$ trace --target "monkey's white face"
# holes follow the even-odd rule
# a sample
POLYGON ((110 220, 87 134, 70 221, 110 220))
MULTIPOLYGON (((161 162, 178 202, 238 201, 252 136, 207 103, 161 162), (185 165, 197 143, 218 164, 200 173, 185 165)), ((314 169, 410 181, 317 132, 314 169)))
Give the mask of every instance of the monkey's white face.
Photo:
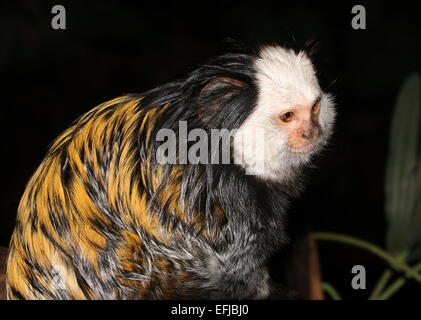
POLYGON ((234 151, 235 157, 246 170, 248 174, 257 175, 264 179, 280 181, 287 181, 293 177, 296 168, 306 164, 326 143, 331 134, 335 115, 332 99, 329 95, 322 92, 318 83, 312 63, 304 53, 297 54, 293 51, 278 47, 267 47, 261 51, 260 56, 255 63, 257 83, 259 92, 256 108, 237 131, 234 141, 234 151))

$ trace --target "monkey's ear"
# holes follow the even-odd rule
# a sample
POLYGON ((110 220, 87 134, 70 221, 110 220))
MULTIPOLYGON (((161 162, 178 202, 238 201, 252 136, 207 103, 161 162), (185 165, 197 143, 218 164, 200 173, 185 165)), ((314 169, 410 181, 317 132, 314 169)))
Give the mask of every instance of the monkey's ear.
POLYGON ((248 84, 240 80, 229 77, 217 77, 207 83, 200 91, 198 105, 198 114, 201 121, 209 127, 215 127, 219 113, 235 96, 248 87, 248 84))

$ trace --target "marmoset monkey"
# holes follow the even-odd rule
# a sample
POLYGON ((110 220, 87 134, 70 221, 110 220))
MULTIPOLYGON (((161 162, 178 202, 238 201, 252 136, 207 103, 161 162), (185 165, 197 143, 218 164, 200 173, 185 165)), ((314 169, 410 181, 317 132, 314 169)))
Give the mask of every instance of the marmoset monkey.
MULTIPOLYGON (((265 46, 251 54, 226 54, 212 59, 183 78, 143 93, 123 96, 100 105, 83 116, 55 140, 42 163, 29 182, 19 205, 16 227, 11 240, 7 271, 7 298, 12 299, 256 299, 270 297, 271 288, 266 262, 271 253, 285 243, 285 216, 290 200, 301 193, 304 177, 303 170, 327 143, 334 125, 335 111, 332 97, 320 88, 312 62, 304 51, 298 52, 279 46, 265 46), (188 133, 198 129, 210 136, 212 130, 223 129, 232 133, 228 140, 211 151, 212 161, 189 161, 181 151, 193 147, 196 141, 181 139, 180 123, 185 125, 188 133), (175 141, 157 139, 163 128, 174 133, 175 141), (157 156, 159 148, 168 143, 171 148, 161 154, 161 159, 173 157, 172 163, 160 161, 157 156), (228 154, 229 162, 217 162, 228 154)), ((200 150, 208 151, 209 144, 200 150)))

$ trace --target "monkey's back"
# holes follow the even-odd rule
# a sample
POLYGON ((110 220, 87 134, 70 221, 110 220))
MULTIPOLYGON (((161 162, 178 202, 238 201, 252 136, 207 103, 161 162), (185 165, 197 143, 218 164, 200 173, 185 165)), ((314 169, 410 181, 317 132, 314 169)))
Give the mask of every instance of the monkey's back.
MULTIPOLYGON (((150 147, 152 132, 157 121, 169 105, 142 108, 142 97, 133 95, 115 99, 99 106, 82 117, 53 143, 46 157, 29 182, 19 205, 16 227, 11 240, 7 271, 7 293, 9 299, 67 299, 168 298, 188 296, 192 293, 192 270, 201 270, 200 259, 193 255, 203 256, 203 250, 196 250, 197 244, 187 239, 180 226, 174 228, 155 212, 150 198, 156 197, 153 202, 155 206, 160 204, 179 221, 191 228, 197 228, 193 220, 183 216, 179 203, 181 168, 175 165, 170 169, 164 192, 157 197, 156 192, 162 181, 163 169, 152 165, 154 155, 150 147)), ((210 230, 200 232, 203 237, 210 237, 210 230)))

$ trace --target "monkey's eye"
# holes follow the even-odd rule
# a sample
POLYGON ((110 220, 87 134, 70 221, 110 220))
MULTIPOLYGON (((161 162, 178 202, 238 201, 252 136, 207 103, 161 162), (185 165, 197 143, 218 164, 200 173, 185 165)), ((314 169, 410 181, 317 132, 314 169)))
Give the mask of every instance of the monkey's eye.
POLYGON ((284 113, 279 116, 280 120, 286 123, 290 122, 292 120, 293 116, 293 112, 289 111, 284 113))
POLYGON ((318 101, 314 103, 312 107, 312 111, 313 113, 317 113, 319 111, 320 107, 320 101, 318 101))

